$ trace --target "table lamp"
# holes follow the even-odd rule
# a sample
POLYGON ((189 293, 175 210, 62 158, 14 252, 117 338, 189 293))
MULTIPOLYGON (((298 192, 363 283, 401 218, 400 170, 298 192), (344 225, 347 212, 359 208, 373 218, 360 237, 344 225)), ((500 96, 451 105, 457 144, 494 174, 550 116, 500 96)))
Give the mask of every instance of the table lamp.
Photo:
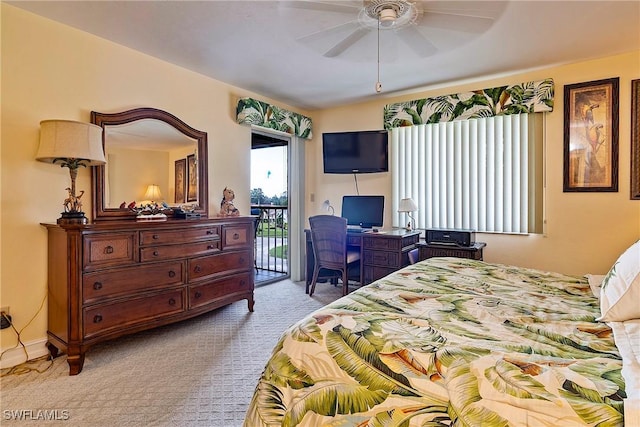
POLYGON ((148 186, 144 196, 145 199, 150 201, 151 205, 157 203, 157 201, 161 200, 162 196, 159 185, 154 184, 152 184, 148 186))
POLYGON ((410 231, 413 229, 413 219, 412 212, 419 210, 416 204, 412 198, 404 198, 400 200, 398 212, 406 212, 410 220, 409 221, 406 227, 407 230, 410 231))
POLYGON ((84 193, 83 189, 77 196, 75 183, 79 167, 84 167, 106 164, 102 144, 102 128, 96 125, 82 122, 63 120, 45 120, 40 122, 40 145, 36 156, 36 160, 48 163, 58 164, 69 169, 71 181, 71 187, 67 187, 68 196, 63 203, 64 209, 57 221, 58 224, 86 224, 88 221, 83 212, 81 198, 84 193))

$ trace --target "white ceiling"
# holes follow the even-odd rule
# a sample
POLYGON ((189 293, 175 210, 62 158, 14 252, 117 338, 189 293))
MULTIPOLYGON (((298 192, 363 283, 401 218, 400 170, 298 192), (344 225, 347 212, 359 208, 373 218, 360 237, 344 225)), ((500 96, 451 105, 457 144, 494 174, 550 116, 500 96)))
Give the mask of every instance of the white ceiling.
POLYGON ((380 73, 382 95, 376 94, 377 68, 377 29, 368 28, 363 37, 333 57, 322 56, 358 26, 358 14, 362 9, 362 1, 339 1, 31 1, 5 2, 15 6, 74 27, 224 82, 303 109, 318 109, 380 96, 567 63, 640 49, 640 1, 417 1, 416 6, 425 11, 414 25, 420 32, 421 46, 436 47, 415 53, 402 38, 404 29, 380 31, 380 73), (446 9, 454 15, 438 14, 446 9))

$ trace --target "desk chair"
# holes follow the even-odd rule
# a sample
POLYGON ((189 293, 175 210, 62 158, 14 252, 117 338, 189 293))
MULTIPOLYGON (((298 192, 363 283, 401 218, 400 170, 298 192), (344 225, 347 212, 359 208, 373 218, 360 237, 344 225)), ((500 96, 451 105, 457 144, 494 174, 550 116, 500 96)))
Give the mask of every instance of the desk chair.
POLYGON ((408 256, 410 264, 415 264, 419 259, 419 249, 417 248, 413 249, 408 253, 408 256))
POLYGON ((318 215, 309 218, 311 234, 311 241, 315 259, 315 263, 312 280, 310 285, 309 296, 313 295, 320 270, 321 269, 331 270, 338 273, 342 281, 342 295, 348 294, 349 271, 349 267, 353 267, 358 266, 357 282, 360 282, 359 272, 360 250, 347 250, 347 221, 345 218, 329 215, 318 215))

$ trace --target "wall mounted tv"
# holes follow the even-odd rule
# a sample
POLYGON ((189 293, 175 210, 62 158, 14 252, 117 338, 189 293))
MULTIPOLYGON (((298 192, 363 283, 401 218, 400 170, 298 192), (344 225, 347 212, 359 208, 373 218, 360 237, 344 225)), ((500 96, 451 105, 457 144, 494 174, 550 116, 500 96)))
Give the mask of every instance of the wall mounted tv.
POLYGON ((324 173, 335 174, 368 173, 388 172, 388 132, 384 130, 362 131, 345 132, 323 133, 323 153, 324 173))

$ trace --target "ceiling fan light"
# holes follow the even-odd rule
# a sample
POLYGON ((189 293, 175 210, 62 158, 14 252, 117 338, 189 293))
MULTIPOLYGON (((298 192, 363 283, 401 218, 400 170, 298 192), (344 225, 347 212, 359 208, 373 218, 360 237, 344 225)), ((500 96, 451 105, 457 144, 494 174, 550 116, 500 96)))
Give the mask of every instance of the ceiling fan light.
POLYGON ((393 26, 397 18, 397 16, 396 11, 392 8, 381 9, 379 16, 380 25, 384 27, 389 27, 393 26))

